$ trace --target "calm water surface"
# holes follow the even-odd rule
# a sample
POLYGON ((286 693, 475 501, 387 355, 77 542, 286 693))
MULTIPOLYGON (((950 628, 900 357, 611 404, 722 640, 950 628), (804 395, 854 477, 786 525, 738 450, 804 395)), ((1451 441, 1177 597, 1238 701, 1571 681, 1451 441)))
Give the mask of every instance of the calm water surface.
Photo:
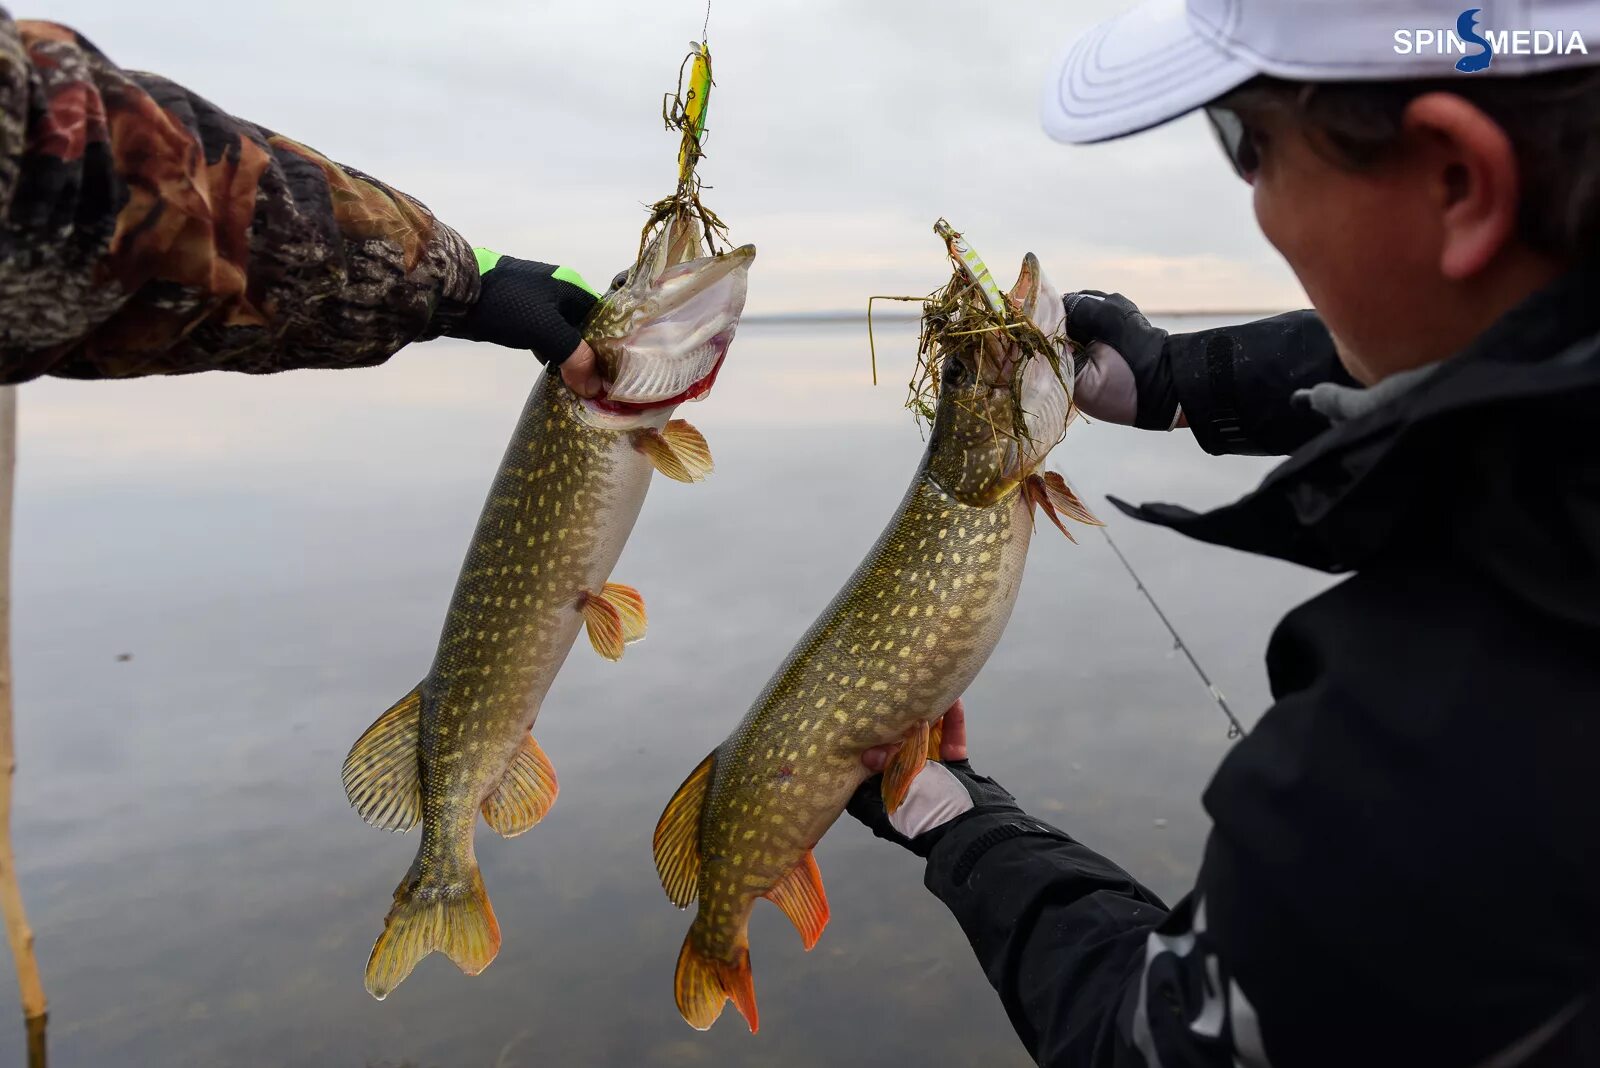
MULTIPOLYGON (((758 907, 750 934, 763 1031, 750 1037, 731 1008, 707 1035, 686 1028, 672 1005, 670 977, 688 919, 662 896, 648 846, 658 811, 686 773, 721 739, 888 521, 923 445, 900 403, 913 349, 910 326, 879 327, 880 388, 868 385, 864 326, 750 326, 743 331, 713 398, 683 410, 711 441, 718 471, 702 486, 657 481, 615 577, 644 591, 652 615, 649 639, 612 666, 579 644, 548 697, 536 731, 561 775, 561 798, 544 825, 512 842, 479 828, 479 855, 505 938, 498 961, 474 980, 433 956, 384 1004, 362 990, 364 960, 417 840, 368 828, 345 804, 338 768, 351 740, 427 671, 448 597, 483 495, 532 378, 529 358, 451 342, 418 346, 378 370, 103 384, 43 383, 23 388, 14 609, 18 752, 15 844, 51 1007, 51 1062, 60 1068, 114 1064, 416 1066, 867 1064, 908 1057, 932 1064, 1027 1063, 954 921, 920 885, 920 863, 844 818, 817 849, 833 920, 810 955, 776 908, 758 907)), ((1046 526, 1035 541, 1020 601, 1002 645, 968 695, 974 761, 1024 802, 1173 898, 1189 885, 1208 825, 1196 799, 1227 745, 1225 722, 1101 538, 1089 530, 1075 547, 1046 526)), ((1260 655, 1275 619, 1326 581, 1317 575, 1185 541, 1119 518, 1103 494, 1214 505, 1258 482, 1269 462, 1205 457, 1187 437, 1078 425, 1055 454, 1248 722, 1267 704, 1260 655)), ((0 1064, 18 1064, 23 1041, 8 967, 0 985, 0 1064)))

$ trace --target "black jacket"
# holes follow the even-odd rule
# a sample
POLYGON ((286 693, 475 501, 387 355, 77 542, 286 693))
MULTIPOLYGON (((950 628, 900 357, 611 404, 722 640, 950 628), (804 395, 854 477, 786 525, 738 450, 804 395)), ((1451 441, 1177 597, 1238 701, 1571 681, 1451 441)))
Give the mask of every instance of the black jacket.
POLYGON ((1205 515, 1163 504, 1123 510, 1193 537, 1353 576, 1290 612, 1273 634, 1266 658, 1275 704, 1225 758, 1203 798, 1214 824, 1195 889, 1171 912, 1128 875, 1057 830, 1011 814, 977 813, 954 824, 929 857, 926 884, 953 909, 1029 1051, 1044 1065, 1454 1066, 1600 1063, 1600 436, 1600 274, 1576 273, 1530 299, 1428 378, 1379 409, 1335 427, 1290 405, 1289 391, 1332 376, 1332 345, 1310 313, 1173 340, 1174 371, 1191 424, 1211 451, 1298 448, 1254 493, 1205 515))

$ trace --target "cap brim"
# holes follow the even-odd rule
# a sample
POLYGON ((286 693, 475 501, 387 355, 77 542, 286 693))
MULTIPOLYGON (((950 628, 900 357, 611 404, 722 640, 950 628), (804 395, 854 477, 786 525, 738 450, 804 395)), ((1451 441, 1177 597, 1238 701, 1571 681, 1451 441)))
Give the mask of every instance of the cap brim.
POLYGON ((1258 69, 1235 58, 1191 28, 1183 0, 1147 0, 1127 12, 1086 32, 1053 64, 1042 102, 1041 117, 1046 132, 1054 139, 1069 143, 1089 143, 1117 138, 1170 121, 1200 107, 1256 76, 1258 69))

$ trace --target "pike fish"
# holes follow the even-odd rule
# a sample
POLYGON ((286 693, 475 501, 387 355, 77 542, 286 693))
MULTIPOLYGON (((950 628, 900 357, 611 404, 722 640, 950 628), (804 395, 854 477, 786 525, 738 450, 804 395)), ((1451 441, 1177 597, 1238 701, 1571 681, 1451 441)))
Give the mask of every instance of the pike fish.
MULTIPOLYGON (((796 926, 808 951, 820 936, 830 914, 813 849, 868 774, 859 758, 871 746, 905 742, 883 775, 884 797, 893 812, 937 745, 935 722, 976 676, 1002 635, 1018 591, 1037 507, 1066 533, 1063 517, 1098 524, 1058 475, 1038 470, 1072 418, 1071 368, 992 335, 970 344, 943 347, 941 378, 928 446, 902 503, 861 564, 773 676, 737 727, 689 776, 664 810, 652 842, 658 873, 670 900, 685 909, 698 898, 698 909, 679 954, 674 983, 679 1012, 696 1029, 710 1028, 730 998, 754 1033, 758 1026, 746 927, 757 898, 776 904, 796 926)), ((1009 299, 982 276, 992 297, 1031 319, 1046 339, 1059 335, 1062 301, 1030 253, 1009 299)))
POLYGON ((610 578, 635 521, 655 470, 684 483, 700 480, 712 469, 706 440, 686 421, 671 418, 676 405, 709 392, 742 315, 753 246, 705 256, 698 225, 676 217, 659 229, 626 279, 595 311, 583 330, 611 386, 596 400, 579 399, 552 370, 541 375, 529 397, 490 490, 456 585, 431 668, 422 682, 374 722, 349 751, 342 773, 348 799, 367 822, 395 832, 423 825, 417 857, 400 885, 366 968, 366 989, 379 1000, 388 995, 425 955, 441 950, 469 976, 486 968, 498 951, 501 935, 473 851, 478 812, 495 832, 510 838, 539 823, 557 796, 557 780, 550 761, 529 733, 548 690, 583 625, 596 652, 612 661, 645 632, 646 610, 639 592, 610 578))

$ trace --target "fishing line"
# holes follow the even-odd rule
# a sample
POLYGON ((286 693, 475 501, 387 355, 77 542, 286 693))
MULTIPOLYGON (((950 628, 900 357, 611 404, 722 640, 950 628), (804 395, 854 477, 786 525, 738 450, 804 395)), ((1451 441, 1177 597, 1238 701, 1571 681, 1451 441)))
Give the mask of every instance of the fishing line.
POLYGON ((1134 582, 1136 587, 1153 609, 1173 639, 1176 648, 1183 653, 1229 722, 1228 738, 1233 739, 1241 737, 1247 732, 1232 710, 1222 692, 1214 683, 1138 574, 1127 557, 1118 546, 1107 528, 1101 525, 1100 530, 1106 541, 1134 582))

